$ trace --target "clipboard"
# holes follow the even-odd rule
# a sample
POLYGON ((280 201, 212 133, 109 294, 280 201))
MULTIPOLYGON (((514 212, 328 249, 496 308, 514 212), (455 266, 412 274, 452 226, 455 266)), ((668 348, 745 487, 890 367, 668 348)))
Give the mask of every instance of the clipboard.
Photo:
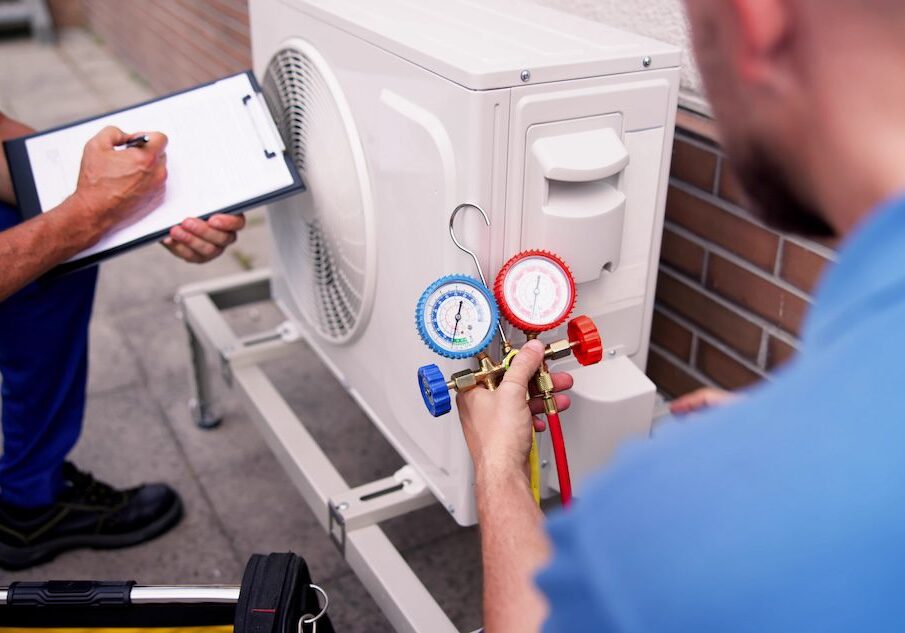
POLYGON ((56 275, 90 266, 166 236, 171 228, 187 217, 207 218, 215 214, 234 214, 305 191, 305 187, 281 137, 256 79, 251 71, 245 71, 128 107, 3 142, 19 210, 24 220, 37 216, 55 206, 74 191, 83 143, 107 125, 117 125, 128 132, 160 130, 169 136, 167 194, 162 205, 143 218, 102 238, 101 242, 56 267, 48 274, 56 275), (213 124, 227 128, 210 140, 220 144, 209 148, 199 140, 204 132, 189 128, 192 120, 203 127, 213 124), (152 123, 166 121, 168 116, 181 134, 152 123), (183 204, 195 207, 176 215, 183 204), (170 189, 175 178, 176 192, 170 189), (151 125, 135 124, 147 120, 151 125))

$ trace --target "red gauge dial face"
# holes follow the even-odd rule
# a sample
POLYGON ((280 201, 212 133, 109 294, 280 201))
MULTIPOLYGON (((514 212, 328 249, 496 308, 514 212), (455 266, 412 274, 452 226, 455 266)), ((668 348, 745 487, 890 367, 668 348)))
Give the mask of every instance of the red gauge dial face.
POLYGON ((513 325, 527 331, 543 331, 557 327, 567 318, 575 303, 575 286, 571 275, 564 263, 558 258, 542 252, 526 252, 512 259, 501 272, 497 285, 498 299, 504 309, 504 313, 513 325))

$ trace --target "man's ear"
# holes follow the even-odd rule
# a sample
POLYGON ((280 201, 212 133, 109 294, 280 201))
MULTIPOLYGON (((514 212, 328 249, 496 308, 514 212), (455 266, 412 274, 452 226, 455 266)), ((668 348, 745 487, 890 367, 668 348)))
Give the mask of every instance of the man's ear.
POLYGON ((792 14, 788 5, 788 0, 724 0, 732 13, 735 24, 735 31, 739 39, 736 45, 737 69, 743 80, 757 82, 764 80, 776 72, 776 64, 780 55, 788 43, 792 30, 792 14))

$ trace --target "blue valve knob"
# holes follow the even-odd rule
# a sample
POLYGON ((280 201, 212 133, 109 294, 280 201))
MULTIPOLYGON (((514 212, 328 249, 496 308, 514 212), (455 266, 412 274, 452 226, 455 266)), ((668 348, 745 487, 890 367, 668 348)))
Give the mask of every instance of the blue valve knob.
POLYGON ((451 401, 450 392, 443 374, 437 365, 431 364, 418 368, 418 380, 425 406, 433 417, 439 417, 451 412, 451 401))

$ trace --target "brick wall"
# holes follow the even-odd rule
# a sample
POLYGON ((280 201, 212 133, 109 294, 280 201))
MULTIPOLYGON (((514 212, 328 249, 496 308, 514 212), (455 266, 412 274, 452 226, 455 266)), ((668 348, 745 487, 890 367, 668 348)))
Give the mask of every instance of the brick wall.
POLYGON ((62 28, 85 25, 85 17, 80 2, 73 0, 49 0, 48 7, 51 13, 54 24, 57 28, 62 28))
MULTIPOLYGON (((739 191, 713 137, 713 123, 688 113, 682 115, 673 154, 673 164, 648 373, 664 393, 676 396, 708 383, 734 389, 759 381, 794 354, 799 331, 818 272, 834 254, 830 247, 776 233, 750 219, 739 191)), ((250 67, 247 2, 239 0, 81 0, 88 26, 99 35, 159 91, 174 90, 250 67)))
POLYGON ((677 130, 667 208, 648 372, 663 392, 676 396, 708 383, 736 390, 762 379, 794 355, 800 329, 821 271, 834 256, 831 244, 820 244, 770 230, 753 219, 744 209, 745 204, 731 169, 714 142, 681 127, 677 130))
POLYGON ((83 11, 89 27, 159 92, 169 92, 249 68, 251 64, 247 0, 82 0, 83 11))

